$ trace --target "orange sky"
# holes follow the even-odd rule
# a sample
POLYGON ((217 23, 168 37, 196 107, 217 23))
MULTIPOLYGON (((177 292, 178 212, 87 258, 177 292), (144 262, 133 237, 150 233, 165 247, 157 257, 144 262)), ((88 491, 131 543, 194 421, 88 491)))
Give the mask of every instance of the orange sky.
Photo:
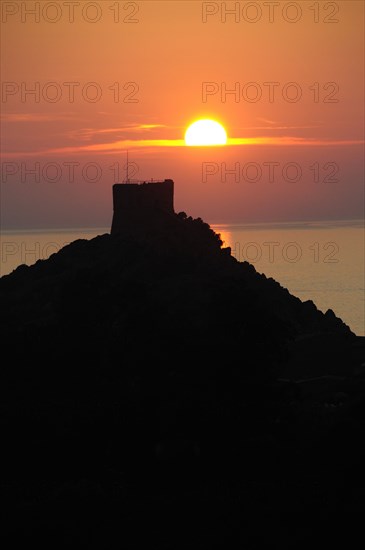
POLYGON ((2 66, 2 227, 30 227, 109 226, 111 218, 111 184, 123 177, 124 151, 128 147, 135 177, 175 179, 175 208, 211 222, 308 220, 362 217, 363 200, 364 5, 361 1, 327 2, 280 2, 237 2, 161 1, 120 2, 106 1, 77 3, 55 2, 2 2, 1 62, 2 66), (221 122, 228 133, 229 145, 217 148, 187 148, 182 141, 187 125, 196 119, 210 117, 221 122), (29 12, 39 7, 38 20, 29 12), (224 7, 238 11, 225 16, 224 7), (237 91, 225 96, 225 89, 237 91), (25 93, 33 87, 37 94, 25 93))

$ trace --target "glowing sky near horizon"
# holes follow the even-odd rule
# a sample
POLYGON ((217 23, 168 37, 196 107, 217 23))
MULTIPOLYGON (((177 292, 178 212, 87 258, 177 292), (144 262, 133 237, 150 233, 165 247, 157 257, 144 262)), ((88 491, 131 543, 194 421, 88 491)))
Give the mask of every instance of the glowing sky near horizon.
POLYGON ((140 2, 96 2, 101 11, 74 5, 74 22, 62 1, 35 16, 31 14, 35 2, 3 2, 1 44, 2 81, 2 222, 5 227, 48 227, 108 225, 111 214, 111 184, 123 178, 126 148, 129 152, 135 177, 143 179, 172 177, 175 182, 175 207, 212 222, 353 218, 362 216, 363 200, 364 4, 354 1, 308 3, 304 1, 290 3, 280 1, 274 11, 257 2, 225 2, 226 7, 238 12, 223 14, 222 2, 140 2), (191 121, 202 119, 218 120, 228 133, 226 147, 185 147, 184 135, 191 121), (207 164, 215 169, 204 173, 207 164))

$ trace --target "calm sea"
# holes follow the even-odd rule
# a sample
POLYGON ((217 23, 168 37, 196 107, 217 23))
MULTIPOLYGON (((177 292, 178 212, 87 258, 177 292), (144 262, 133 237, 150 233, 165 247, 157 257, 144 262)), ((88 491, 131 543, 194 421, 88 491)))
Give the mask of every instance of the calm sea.
MULTIPOLYGON (((252 263, 257 271, 273 278, 302 300, 312 300, 322 312, 330 308, 350 326, 357 335, 365 335, 365 297, 364 288, 365 266, 365 246, 363 221, 350 221, 290 223, 284 224, 212 225, 213 229, 220 234, 226 246, 231 246, 232 254, 240 261, 246 260, 252 263)), ((9 273, 22 263, 31 264, 40 259, 45 259, 65 245, 79 238, 90 239, 99 234, 109 232, 109 228, 93 228, 56 231, 3 232, 1 238, 0 275, 9 273)))

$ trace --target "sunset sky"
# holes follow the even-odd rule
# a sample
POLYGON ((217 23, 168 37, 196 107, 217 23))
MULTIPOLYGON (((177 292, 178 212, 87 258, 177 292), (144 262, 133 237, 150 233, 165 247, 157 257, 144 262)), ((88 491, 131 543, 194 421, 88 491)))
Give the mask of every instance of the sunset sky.
POLYGON ((2 2, 1 62, 2 66, 1 128, 2 148, 2 227, 6 229, 35 228, 98 227, 110 226, 112 213, 112 184, 124 178, 125 150, 129 150, 131 177, 142 179, 172 178, 175 182, 175 209, 214 223, 342 219, 363 217, 364 137, 364 3, 360 1, 323 2, 240 2, 160 1, 118 2, 106 0, 99 2, 2 2), (188 125, 201 118, 210 118, 223 124, 228 136, 228 145, 218 147, 186 147, 183 138, 188 125))

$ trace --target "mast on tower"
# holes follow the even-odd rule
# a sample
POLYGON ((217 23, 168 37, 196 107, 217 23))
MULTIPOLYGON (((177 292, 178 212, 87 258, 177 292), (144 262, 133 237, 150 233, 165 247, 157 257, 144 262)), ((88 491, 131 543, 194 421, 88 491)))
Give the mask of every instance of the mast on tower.
POLYGON ((127 155, 126 172, 126 183, 129 183, 129 152, 127 149, 127 155))

